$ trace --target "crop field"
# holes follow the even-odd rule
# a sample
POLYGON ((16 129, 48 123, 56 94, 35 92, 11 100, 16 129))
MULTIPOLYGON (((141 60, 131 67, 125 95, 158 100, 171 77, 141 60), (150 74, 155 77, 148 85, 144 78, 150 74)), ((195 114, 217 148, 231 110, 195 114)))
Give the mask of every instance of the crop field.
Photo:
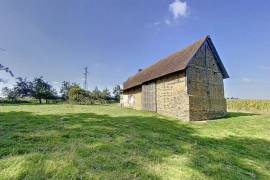
POLYGON ((239 99, 236 99, 232 100, 227 100, 227 105, 229 110, 234 111, 252 112, 262 113, 266 113, 270 114, 270 100, 255 100, 239 99))
MULTIPOLYGON (((57 105, 12 105, 0 106, 0 179, 270 179, 270 114, 230 112, 225 118, 203 122, 182 122, 178 120, 158 115, 154 113, 121 108, 115 105, 76 105, 61 104, 57 105)), ((230 108, 234 103, 228 102, 230 108)))

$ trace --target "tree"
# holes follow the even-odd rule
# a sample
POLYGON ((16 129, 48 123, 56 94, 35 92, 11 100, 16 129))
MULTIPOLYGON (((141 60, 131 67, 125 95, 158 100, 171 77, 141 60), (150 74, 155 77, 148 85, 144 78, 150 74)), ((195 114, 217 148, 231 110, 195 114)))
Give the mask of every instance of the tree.
POLYGON ((68 94, 68 98, 70 102, 70 103, 74 103, 75 102, 77 103, 81 100, 80 97, 83 93, 84 94, 82 89, 81 89, 79 85, 73 85, 75 86, 71 86, 69 89, 68 94))
POLYGON ((27 80, 26 78, 22 79, 24 78, 18 77, 17 80, 16 84, 14 88, 14 89, 17 93, 19 97, 24 98, 24 97, 28 97, 32 96, 33 92, 33 86, 32 82, 28 81, 27 80))
POLYGON ((67 100, 68 98, 68 93, 71 87, 71 86, 70 82, 66 81, 63 81, 60 89, 60 92, 62 95, 63 100, 67 100))
POLYGON ((71 87, 76 86, 77 86, 79 85, 75 83, 71 83, 68 81, 64 81, 63 80, 62 85, 60 89, 60 93, 62 94, 62 99, 64 100, 68 100, 68 93, 71 87))
POLYGON ((57 91, 55 89, 51 88, 50 89, 50 90, 46 92, 45 97, 44 95, 44 100, 45 98, 47 104, 48 100, 55 100, 59 98, 57 94, 57 91))
POLYGON ((37 99, 38 99, 40 104, 42 103, 42 99, 45 99, 47 103, 47 100, 51 97, 53 93, 52 92, 52 86, 43 80, 43 79, 42 75, 41 77, 38 77, 34 79, 33 84, 33 97, 37 99))
POLYGON ((2 90, 3 95, 8 99, 12 101, 14 101, 18 98, 18 94, 17 93, 14 89, 13 87, 13 89, 6 87, 5 86, 2 90))
POLYGON ((109 90, 109 89, 106 88, 102 90, 104 91, 101 92, 101 98, 107 101, 107 100, 111 100, 111 94, 109 90))
POLYGON ((117 85, 117 86, 113 88, 113 92, 114 98, 117 102, 120 102, 120 99, 121 89, 120 85, 117 85))
POLYGON ((91 94, 94 100, 98 100, 98 101, 102 99, 102 94, 100 90, 97 88, 99 87, 95 87, 95 88, 92 92, 91 94))

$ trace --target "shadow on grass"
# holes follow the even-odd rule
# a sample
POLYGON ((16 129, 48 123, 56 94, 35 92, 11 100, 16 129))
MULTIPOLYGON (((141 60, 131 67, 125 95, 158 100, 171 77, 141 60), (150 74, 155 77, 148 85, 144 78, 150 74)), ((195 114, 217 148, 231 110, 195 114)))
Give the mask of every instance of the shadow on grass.
POLYGON ((228 112, 228 114, 224 117, 222 118, 231 118, 236 117, 249 116, 253 116, 260 115, 255 113, 251 113, 237 112, 228 112))
MULTIPOLYGON (((6 162, 10 156, 25 156, 37 153, 38 159, 33 161, 33 157, 24 159, 28 164, 18 173, 20 178, 30 179, 35 177, 70 178, 109 178, 113 177, 118 179, 127 178, 125 179, 136 178, 157 179, 162 177, 148 169, 153 165, 165 163, 165 159, 175 156, 183 156, 188 157, 188 162, 186 166, 207 177, 217 179, 267 178, 268 174, 264 173, 269 170, 270 148, 270 142, 262 139, 244 138, 232 136, 221 139, 212 138, 195 135, 196 130, 188 124, 171 121, 158 117, 128 116, 122 116, 116 117, 91 113, 67 114, 62 116, 52 115, 38 115, 27 112, 9 112, 0 114, 0 172, 9 167, 10 162, 6 162), (60 161, 70 157, 70 170, 67 172, 61 169, 50 172, 45 162, 37 167, 36 163, 42 161, 46 162, 46 156, 54 153, 61 153, 60 161), (254 162, 260 165, 260 171, 251 164, 254 162)), ((238 117, 247 113, 230 113, 231 117, 238 117)))

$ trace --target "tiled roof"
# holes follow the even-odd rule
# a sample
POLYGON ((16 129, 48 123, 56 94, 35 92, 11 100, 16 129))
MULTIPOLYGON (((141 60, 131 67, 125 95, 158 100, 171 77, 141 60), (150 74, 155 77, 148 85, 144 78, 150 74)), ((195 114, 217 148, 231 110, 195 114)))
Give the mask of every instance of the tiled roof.
MULTIPOLYGON (((212 42, 209 36, 204 36, 190 45, 177 52, 162 59, 146 68, 143 69, 133 76, 130 77, 124 82, 123 87, 124 90, 143 84, 145 82, 153 80, 166 75, 169 74, 179 71, 184 70, 187 66, 189 62, 197 51, 202 45, 206 40, 209 40, 211 45, 213 46, 212 42)), ((225 78, 229 77, 225 69, 220 60, 218 55, 217 54, 219 61, 217 62, 220 62, 222 66, 221 70, 225 70, 224 78, 225 78)))

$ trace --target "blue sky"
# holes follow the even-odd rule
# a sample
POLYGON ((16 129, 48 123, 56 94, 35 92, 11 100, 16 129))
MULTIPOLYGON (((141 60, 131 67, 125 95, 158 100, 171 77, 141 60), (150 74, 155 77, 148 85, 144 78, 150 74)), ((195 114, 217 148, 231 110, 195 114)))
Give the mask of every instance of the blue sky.
MULTIPOLYGON (((130 75, 135 73, 138 69, 146 66, 171 53, 185 46, 204 35, 210 35, 231 78, 225 81, 225 93, 227 97, 256 98, 270 98, 270 38, 269 34, 270 30, 270 1, 266 0, 254 1, 240 0, 236 1, 192 0, 183 1, 177 0, 83 0, 1 0, 0 11, 0 45, 5 51, 0 50, 0 62, 12 69, 15 75, 31 79, 35 76, 43 75, 45 79, 52 83, 55 87, 59 87, 59 82, 66 80, 83 83, 83 67, 87 65, 89 69, 89 90, 96 86, 103 88, 106 87, 110 88, 117 84, 121 83, 130 75)), ((1 71, 1 76, 10 82, 6 84, 0 84, 1 87, 12 84, 14 80, 1 71)))

